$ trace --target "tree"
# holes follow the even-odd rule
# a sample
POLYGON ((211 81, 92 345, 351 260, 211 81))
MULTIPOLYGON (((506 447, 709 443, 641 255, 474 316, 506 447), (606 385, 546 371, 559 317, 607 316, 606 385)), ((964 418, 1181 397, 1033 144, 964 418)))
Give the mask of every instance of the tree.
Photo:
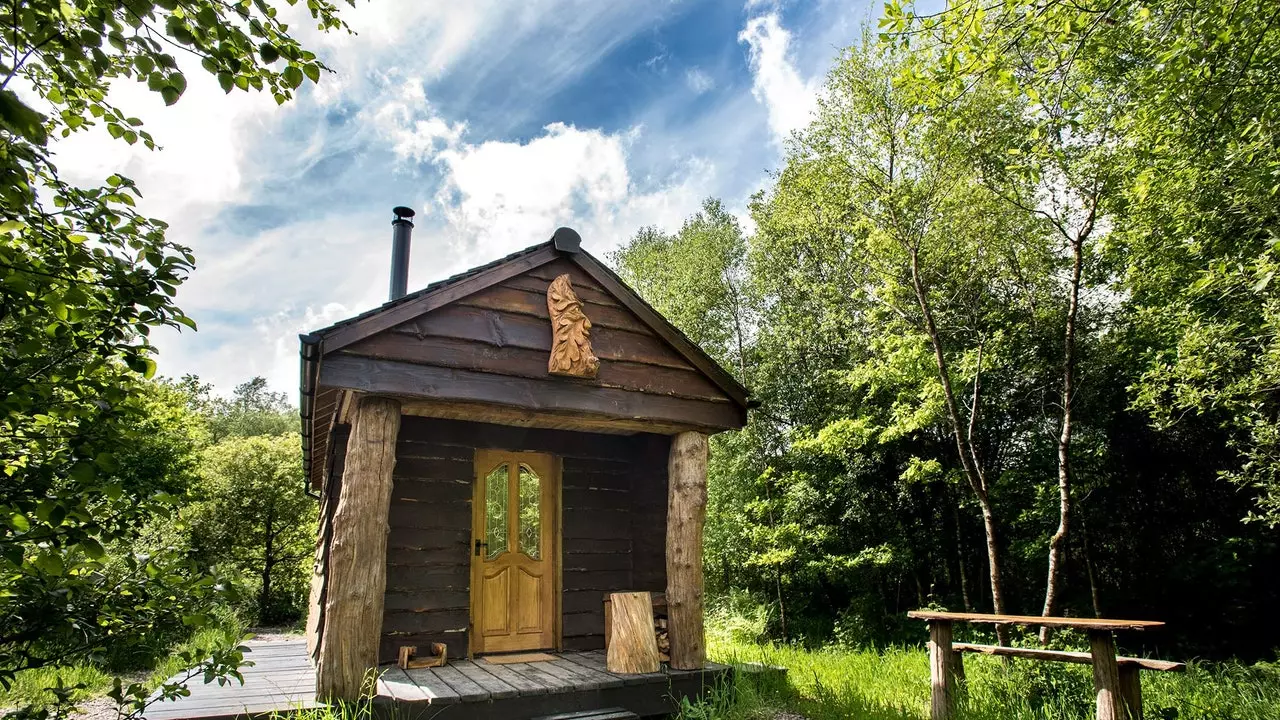
POLYGON ((910 415, 883 419, 896 434, 919 432, 940 418, 954 446, 959 473, 977 501, 982 514, 993 607, 998 614, 1005 609, 996 508, 992 496, 999 455, 981 449, 985 402, 983 376, 1010 358, 1003 354, 1016 313, 1027 311, 1018 295, 1019 276, 1005 267, 1011 258, 1043 265, 1044 257, 1035 257, 1041 229, 985 189, 970 171, 957 126, 1003 110, 987 96, 976 94, 944 113, 897 77, 921 60, 866 44, 847 51, 829 77, 816 121, 795 140, 773 194, 753 205, 762 249, 784 264, 803 257, 792 272, 773 267, 782 279, 806 273, 826 285, 838 274, 845 289, 833 296, 839 313, 870 340, 866 363, 849 372, 849 381, 873 391, 887 383, 886 373, 929 383, 920 390, 920 406, 910 415), (917 374, 926 355, 933 367, 931 377, 917 374), (964 397, 956 388, 968 384, 964 397))
POLYGON ((212 384, 202 383, 195 375, 186 375, 180 382, 189 394, 191 406, 208 424, 212 442, 216 443, 230 437, 248 437, 262 435, 279 435, 294 431, 298 425, 298 415, 285 394, 269 390, 265 378, 257 376, 236 386, 230 399, 214 395, 212 384))
MULTIPOLYGON (((179 58, 196 58, 227 90, 266 90, 285 103, 306 78, 316 82, 325 66, 291 37, 276 8, 265 2, 222 3, 216 0, 77 0, 73 2, 13 2, 0 43, 0 135, 0 310, 0 448, 6 472, 0 484, 0 571, 8 589, 0 614, 35 600, 29 594, 72 592, 89 573, 80 563, 100 557, 106 545, 127 539, 166 503, 164 496, 114 477, 120 453, 136 440, 147 410, 138 378, 155 372, 148 335, 155 326, 195 327, 173 302, 176 289, 195 265, 191 251, 165 238, 166 223, 142 216, 133 209, 140 191, 130 179, 114 173, 98 187, 78 188, 64 181, 52 161, 51 139, 100 128, 123 142, 157 146, 138 118, 127 116, 106 100, 112 83, 123 78, 144 83, 171 105, 179 100, 188 82, 179 58)), ((61 663, 87 657, 100 645, 92 632, 52 656, 28 656, 24 638, 43 629, 32 627, 0 639, 5 649, 0 681, 32 663, 61 663)), ((113 624, 134 629, 149 622, 144 595, 113 605, 113 624)), ((321 30, 345 29, 328 0, 308 0, 306 8, 321 30)))
POLYGON ((198 556, 229 562, 236 570, 257 580, 257 617, 259 624, 296 619, 303 604, 302 596, 306 589, 304 561, 313 555, 315 532, 315 502, 306 495, 298 448, 300 440, 296 433, 274 436, 231 437, 204 450, 201 464, 200 501, 191 508, 192 545, 198 556))
POLYGON ((1274 303, 1266 291, 1274 263, 1268 237, 1274 237, 1277 155, 1274 117, 1280 73, 1280 34, 1274 26, 1274 10, 1262 3, 1030 3, 1013 0, 994 4, 959 3, 938 14, 915 15, 913 6, 888 5, 884 25, 894 45, 934 43, 943 57, 930 81, 946 103, 985 80, 1029 104, 1010 154, 992 165, 998 174, 1030 173, 1041 178, 1036 196, 1009 201, 1047 218, 1067 243, 1075 271, 1068 283, 1059 447, 1060 522, 1050 542, 1044 614, 1058 613, 1070 511, 1070 461, 1076 381, 1073 375, 1082 265, 1122 267, 1122 274, 1092 278, 1104 296, 1129 298, 1122 322, 1140 322, 1129 338, 1144 344, 1147 366, 1132 400, 1166 430, 1190 411, 1209 415, 1233 431, 1242 462, 1222 474, 1257 492, 1260 519, 1280 523, 1275 438, 1280 437, 1280 413, 1269 397, 1277 379, 1267 358, 1280 345, 1267 308, 1274 303))
POLYGON ((622 248, 610 254, 610 259, 624 279, 661 312, 719 361, 735 370, 742 381, 747 377, 746 349, 750 343, 749 334, 754 323, 754 313, 746 284, 745 269, 746 243, 736 218, 726 211, 719 200, 709 198, 703 201, 701 210, 689 218, 674 236, 654 227, 643 228, 622 248))
MULTIPOLYGON (((668 319, 719 362, 734 371, 741 382, 751 387, 756 359, 750 349, 758 315, 746 268, 746 241, 738 221, 717 198, 704 199, 701 210, 686 220, 677 233, 669 234, 656 227, 642 228, 627 244, 609 256, 622 277, 668 319)), ((713 577, 724 576, 743 554, 745 539, 742 525, 732 521, 754 497, 753 486, 763 468, 759 431, 751 427, 738 434, 713 436, 708 483, 716 489, 710 492, 706 552, 713 577)), ((771 567, 782 635, 787 636, 781 570, 771 567)))

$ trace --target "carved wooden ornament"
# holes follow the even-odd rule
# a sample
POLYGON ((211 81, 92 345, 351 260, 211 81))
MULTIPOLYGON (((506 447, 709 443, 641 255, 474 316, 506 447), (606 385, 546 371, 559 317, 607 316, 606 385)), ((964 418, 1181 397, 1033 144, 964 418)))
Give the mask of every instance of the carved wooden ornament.
POLYGON ((563 274, 553 280, 547 291, 547 303, 552 326, 553 339, 548 368, 549 374, 575 377, 594 378, 599 370, 599 360, 593 352, 590 343, 590 333, 591 323, 583 311, 583 304, 572 289, 569 274, 563 274))

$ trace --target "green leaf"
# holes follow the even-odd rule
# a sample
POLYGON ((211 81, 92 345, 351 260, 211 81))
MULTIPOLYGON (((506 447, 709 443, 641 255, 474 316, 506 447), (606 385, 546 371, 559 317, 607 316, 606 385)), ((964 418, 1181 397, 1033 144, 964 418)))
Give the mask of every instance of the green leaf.
POLYGON ((80 540, 79 545, 82 551, 92 559, 99 560, 106 556, 105 550, 101 544, 93 538, 86 537, 80 540))
POLYGON ((314 83, 318 83, 320 75, 320 67, 316 64, 308 64, 302 67, 306 76, 314 83))
POLYGON ((303 75, 296 65, 291 65, 286 67, 282 74, 282 79, 287 86, 291 89, 295 89, 303 82, 303 75))
POLYGON ((0 124, 33 143, 43 146, 47 141, 47 134, 43 125, 46 119, 44 115, 32 109, 23 103, 11 90, 0 90, 0 124))
POLYGON ((171 85, 167 85, 160 88, 159 91, 166 105, 171 106, 177 103, 180 98, 182 93, 175 87, 171 85))
POLYGON ((279 59, 280 55, 279 51, 270 43, 263 42, 259 47, 259 53, 264 63, 270 64, 279 59))
POLYGON ((19 532, 25 532, 29 530, 30 524, 27 518, 23 515, 19 513, 14 513, 9 518, 9 525, 19 532))

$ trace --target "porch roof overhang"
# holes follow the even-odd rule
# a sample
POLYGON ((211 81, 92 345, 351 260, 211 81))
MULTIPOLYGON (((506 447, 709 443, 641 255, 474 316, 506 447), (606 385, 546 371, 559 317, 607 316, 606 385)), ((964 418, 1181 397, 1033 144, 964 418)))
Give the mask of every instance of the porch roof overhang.
POLYGON ((329 435, 342 418, 343 403, 360 392, 400 398, 406 414, 455 419, 478 419, 505 424, 617 433, 653 432, 671 434, 687 430, 714 432, 743 427, 750 402, 746 388, 644 300, 604 264, 580 248, 577 233, 562 227, 550 240, 429 285, 423 289, 301 337, 301 413, 304 472, 315 489, 324 477, 329 435), (633 393, 626 390, 564 382, 549 387, 545 381, 487 373, 459 367, 439 367, 357 356, 341 352, 354 344, 561 258, 566 259, 607 292, 723 394, 726 401, 714 404, 678 397, 633 393))

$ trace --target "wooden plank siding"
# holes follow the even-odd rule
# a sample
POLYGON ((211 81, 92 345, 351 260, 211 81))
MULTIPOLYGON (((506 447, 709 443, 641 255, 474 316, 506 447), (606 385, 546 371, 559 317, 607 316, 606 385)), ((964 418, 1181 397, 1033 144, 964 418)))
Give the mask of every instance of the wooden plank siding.
POLYGON ((467 295, 325 355, 320 380, 327 386, 443 402, 477 402, 541 412, 672 423, 713 430, 735 428, 745 423, 745 409, 630 310, 569 260, 562 258, 467 295), (568 273, 592 323, 591 344, 601 362, 598 376, 590 379, 549 376, 546 366, 553 339, 545 296, 548 278, 568 273))
POLYGON ((330 544, 332 540, 332 526, 334 513, 341 496, 342 478, 345 468, 346 450, 351 428, 346 424, 333 426, 330 433, 329 454, 324 463, 317 463, 323 470, 325 480, 319 505, 317 544, 313 567, 313 585, 309 600, 307 630, 309 652, 314 656, 318 650, 320 637, 324 629, 324 608, 327 595, 328 568, 330 544))
POLYGON ((470 598, 471 496, 476 448, 545 452, 560 457, 562 469, 562 574, 561 615, 563 647, 569 651, 604 648, 603 598, 611 590, 665 590, 665 558, 662 540, 665 524, 667 437, 645 433, 622 436, 404 416, 398 438, 388 542, 386 598, 379 661, 392 662, 400 645, 428 646, 432 642, 446 642, 451 657, 466 657, 470 598))

